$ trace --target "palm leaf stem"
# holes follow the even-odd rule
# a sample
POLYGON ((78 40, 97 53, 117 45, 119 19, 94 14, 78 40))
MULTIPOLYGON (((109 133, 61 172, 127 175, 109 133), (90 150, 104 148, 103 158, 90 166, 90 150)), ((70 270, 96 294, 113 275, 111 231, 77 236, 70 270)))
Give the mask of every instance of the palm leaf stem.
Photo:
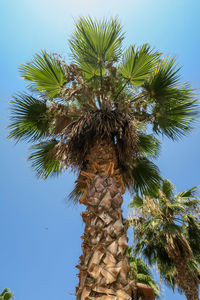
POLYGON ((120 94, 124 89, 129 82, 130 80, 131 79, 127 79, 127 80, 122 87, 116 96, 115 95, 114 102, 115 102, 120 94))
POLYGON ((129 100, 130 103, 136 102, 137 101, 147 96, 143 94, 145 93, 143 92, 142 92, 138 94, 137 97, 134 98, 129 100))
POLYGON ((103 81, 102 68, 102 64, 100 61, 100 81, 101 89, 100 87, 101 93, 100 95, 101 99, 101 104, 103 107, 104 103, 103 99, 104 101, 103 96, 103 81))

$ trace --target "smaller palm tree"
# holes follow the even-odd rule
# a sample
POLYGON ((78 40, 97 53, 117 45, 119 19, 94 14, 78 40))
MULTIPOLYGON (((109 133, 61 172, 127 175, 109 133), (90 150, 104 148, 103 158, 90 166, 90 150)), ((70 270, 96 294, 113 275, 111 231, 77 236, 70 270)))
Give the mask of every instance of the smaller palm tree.
POLYGON ((13 296, 13 295, 11 291, 7 288, 6 287, 0 295, 0 300, 8 300, 14 297, 13 296))
POLYGON ((154 279, 153 278, 151 271, 149 267, 144 261, 141 257, 137 257, 134 253, 133 248, 129 248, 128 251, 129 260, 130 264, 130 276, 135 279, 137 288, 137 299, 139 298, 141 294, 149 293, 148 294, 149 300, 150 300, 150 296, 151 294, 151 299, 153 300, 156 298, 154 297, 159 298, 160 294, 160 290, 158 285, 154 279))
POLYGON ((148 260, 150 264, 156 263, 161 274, 165 281, 174 289, 175 284, 184 292, 188 300, 198 300, 198 288, 200 269, 199 270, 200 231, 200 227, 198 219, 199 215, 199 204, 200 200, 195 196, 197 189, 196 187, 175 195, 174 191, 174 187, 171 182, 167 180, 163 180, 160 185, 155 189, 147 192, 141 197, 136 194, 131 205, 135 210, 135 215, 131 220, 135 226, 134 234, 136 243, 136 250, 144 255, 148 260))

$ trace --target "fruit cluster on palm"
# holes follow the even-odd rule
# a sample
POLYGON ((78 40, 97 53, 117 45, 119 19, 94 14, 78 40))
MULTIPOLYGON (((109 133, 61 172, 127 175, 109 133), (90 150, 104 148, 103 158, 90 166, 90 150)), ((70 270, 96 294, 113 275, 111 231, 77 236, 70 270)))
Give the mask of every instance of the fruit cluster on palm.
POLYGON ((143 253, 144 257, 148 260, 151 265, 156 263, 162 278, 164 278, 165 282, 174 289, 175 285, 184 292, 188 300, 198 300, 198 290, 200 271, 199 265, 200 261, 199 251, 200 249, 200 228, 199 217, 200 209, 199 207, 200 199, 195 196, 196 188, 184 191, 175 195, 173 185, 167 180, 163 180, 157 188, 147 192, 141 197, 137 194, 130 205, 135 209, 135 213, 132 219, 136 244, 136 250, 143 253))
POLYGON ((179 69, 176 65, 174 58, 165 57, 146 44, 139 47, 131 46, 123 52, 122 43, 124 36, 121 25, 117 19, 97 21, 89 18, 82 18, 77 22, 75 30, 70 40, 72 63, 67 65, 59 55, 43 52, 35 55, 32 62, 20 66, 21 76, 28 82, 29 93, 22 93, 15 96, 12 102, 12 119, 10 127, 10 137, 17 141, 24 140, 33 144, 29 158, 38 176, 45 179, 49 176, 57 175, 69 168, 79 173, 71 198, 86 205, 87 209, 82 215, 85 226, 82 248, 84 254, 80 257, 79 270, 79 284, 76 292, 77 300, 92 299, 106 300, 123 299, 131 299, 135 282, 129 279, 129 263, 125 252, 128 246, 126 234, 127 224, 123 219, 121 210, 122 196, 126 188, 145 191, 157 184, 160 179, 158 168, 147 158, 157 155, 160 143, 153 135, 161 133, 172 139, 176 139, 190 132, 196 112, 196 101, 189 85, 180 83, 179 69), (147 125, 152 125, 153 134, 147 134, 147 125))

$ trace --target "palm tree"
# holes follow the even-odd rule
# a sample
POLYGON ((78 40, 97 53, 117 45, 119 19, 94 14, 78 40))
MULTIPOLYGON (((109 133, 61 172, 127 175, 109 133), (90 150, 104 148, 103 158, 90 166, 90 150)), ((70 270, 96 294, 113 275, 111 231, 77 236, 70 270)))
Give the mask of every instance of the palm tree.
POLYGON ((156 296, 158 299, 160 295, 160 290, 158 285, 153 278, 152 274, 149 267, 144 261, 141 257, 139 257, 135 256, 133 248, 129 248, 128 251, 130 266, 130 275, 134 280, 135 278, 137 289, 137 300, 138 298, 143 296, 147 296, 149 300, 154 300, 156 296))
POLYGON ((136 214, 132 219, 135 229, 135 235, 137 246, 137 251, 141 251, 151 264, 156 262, 161 275, 170 286, 174 289, 175 283, 184 292, 188 300, 198 300, 198 287, 200 271, 199 265, 200 261, 199 258, 200 240, 199 207, 200 199, 195 197, 196 187, 175 195, 174 191, 174 187, 171 182, 167 180, 163 180, 161 184, 155 189, 145 193, 142 198, 137 194, 130 205, 136 209, 136 214))
POLYGON ((11 291, 7 288, 6 287, 0 295, 0 300, 9 300, 9 299, 13 298, 13 293, 12 295, 11 291))
POLYGON ((122 53, 122 41, 124 37, 120 23, 117 19, 94 21, 90 18, 81 18, 76 24, 75 30, 70 40, 72 63, 67 66, 60 56, 43 51, 35 55, 32 62, 21 65, 20 69, 21 75, 28 83, 29 92, 17 94, 12 101, 12 118, 9 137, 17 141, 22 140, 33 143, 29 159, 38 176, 45 179, 49 176, 58 175, 69 167, 78 173, 78 178, 74 189, 70 196, 74 200, 86 205, 87 209, 82 215, 85 226, 82 248, 83 254, 77 267, 80 271, 79 276, 79 284, 76 291, 77 299, 117 299, 130 299, 134 283, 129 278, 129 263, 125 252, 128 246, 126 234, 127 226, 122 216, 121 205, 123 200, 122 196, 126 188, 143 191, 156 184, 160 178, 157 167, 149 160, 147 156, 154 156, 158 153, 159 141, 151 134, 147 134, 146 129, 147 125, 151 123, 154 134, 162 133, 170 138, 175 139, 190 132, 193 119, 196 114, 196 101, 189 85, 180 83, 179 69, 176 65, 174 58, 166 58, 146 44, 140 47, 132 46, 122 53))

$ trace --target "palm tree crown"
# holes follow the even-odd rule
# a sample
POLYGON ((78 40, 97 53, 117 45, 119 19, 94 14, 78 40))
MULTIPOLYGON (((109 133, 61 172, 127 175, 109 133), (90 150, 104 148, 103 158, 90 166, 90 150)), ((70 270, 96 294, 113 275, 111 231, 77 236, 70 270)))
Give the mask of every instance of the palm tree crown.
POLYGON ((160 179, 157 167, 146 157, 157 155, 159 147, 159 141, 152 135, 161 133, 172 139, 176 139, 190 132, 194 118, 197 113, 197 107, 193 92, 189 85, 180 83, 180 74, 174 58, 165 57, 159 52, 145 44, 140 47, 131 46, 123 52, 122 43, 124 36, 120 22, 116 19, 97 21, 90 18, 81 18, 78 22, 69 42, 71 51, 72 63, 68 66, 58 54, 50 54, 45 51, 36 54, 31 62, 20 65, 20 73, 28 84, 28 93, 20 93, 13 97, 12 104, 12 116, 9 137, 17 141, 24 140, 33 144, 29 158, 38 176, 44 179, 51 175, 57 175, 70 166, 73 170, 82 169, 87 161, 86 157, 88 150, 94 142, 100 139, 111 139, 114 143, 120 170, 126 187, 141 188, 142 192, 160 179), (146 128, 148 124, 152 125, 153 134, 146 134, 146 128))

